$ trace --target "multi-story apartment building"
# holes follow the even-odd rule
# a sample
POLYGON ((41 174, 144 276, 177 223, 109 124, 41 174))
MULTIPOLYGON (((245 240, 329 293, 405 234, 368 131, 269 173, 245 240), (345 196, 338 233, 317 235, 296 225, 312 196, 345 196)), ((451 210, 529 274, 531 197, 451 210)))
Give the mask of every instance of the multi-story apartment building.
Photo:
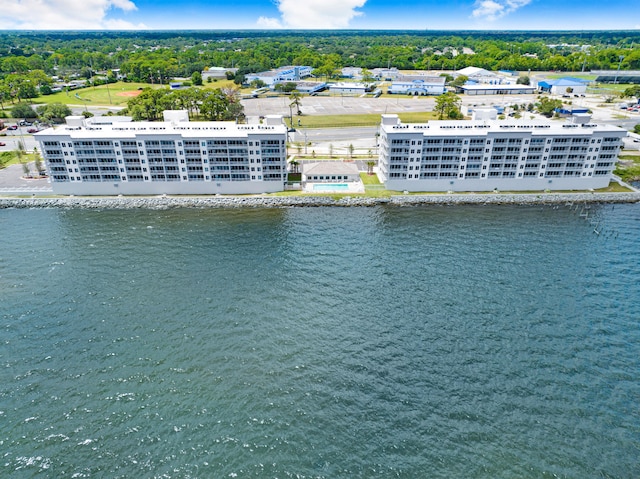
POLYGON ((53 192, 60 194, 91 195, 205 194, 239 194, 283 191, 286 178, 286 128, 280 116, 267 117, 263 124, 236 124, 232 122, 189 122, 186 113, 166 112, 164 122, 128 122, 116 121, 105 125, 105 119, 86 120, 82 117, 69 117, 66 124, 45 130, 36 134, 50 174, 53 192))
POLYGON ((396 115, 382 115, 378 176, 388 189, 403 191, 470 191, 511 190, 586 190, 606 187, 609 183, 623 139, 628 132, 616 126, 535 121, 432 121, 425 124, 402 124, 396 115))

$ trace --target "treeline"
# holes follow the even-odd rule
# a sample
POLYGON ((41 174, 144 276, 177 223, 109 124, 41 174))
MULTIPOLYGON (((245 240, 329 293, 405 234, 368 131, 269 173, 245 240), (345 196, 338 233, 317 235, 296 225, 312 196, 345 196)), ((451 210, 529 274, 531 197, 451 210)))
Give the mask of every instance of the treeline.
POLYGON ((239 68, 238 76, 287 65, 311 65, 323 76, 334 76, 346 65, 370 69, 387 66, 402 69, 452 70, 472 66, 493 70, 542 71, 588 71, 594 69, 612 69, 631 70, 640 69, 640 32, 472 32, 286 31, 198 32, 178 31, 171 32, 5 32, 0 34, 0 100, 6 100, 8 95, 21 98, 30 98, 29 84, 38 89, 47 84, 43 76, 56 76, 65 79, 80 77, 91 78, 99 71, 106 72, 120 71, 128 80, 155 83, 178 77, 187 77, 208 67, 239 68), (21 76, 35 73, 39 78, 21 81, 21 76))

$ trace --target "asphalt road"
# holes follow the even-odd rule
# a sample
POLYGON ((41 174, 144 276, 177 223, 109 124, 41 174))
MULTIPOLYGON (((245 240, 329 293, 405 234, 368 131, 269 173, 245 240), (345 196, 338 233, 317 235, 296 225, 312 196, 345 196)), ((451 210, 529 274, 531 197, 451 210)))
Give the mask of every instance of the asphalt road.
POLYGON ((22 140, 27 151, 33 151, 33 148, 38 146, 38 142, 33 137, 31 133, 27 133, 27 129, 34 127, 20 127, 16 130, 3 130, 2 132, 6 136, 0 136, 0 142, 7 144, 4 146, 0 146, 0 151, 8 151, 17 149, 19 141, 22 140))

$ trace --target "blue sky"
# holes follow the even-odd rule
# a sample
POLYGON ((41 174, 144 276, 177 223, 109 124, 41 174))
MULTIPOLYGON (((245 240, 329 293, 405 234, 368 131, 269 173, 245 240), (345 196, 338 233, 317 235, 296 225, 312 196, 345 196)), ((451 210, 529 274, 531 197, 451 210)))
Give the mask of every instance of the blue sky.
POLYGON ((494 30, 595 30, 640 29, 640 13, 639 0, 583 0, 572 2, 559 0, 266 0, 4 0, 0 17, 0 29, 282 29, 343 29, 494 30))

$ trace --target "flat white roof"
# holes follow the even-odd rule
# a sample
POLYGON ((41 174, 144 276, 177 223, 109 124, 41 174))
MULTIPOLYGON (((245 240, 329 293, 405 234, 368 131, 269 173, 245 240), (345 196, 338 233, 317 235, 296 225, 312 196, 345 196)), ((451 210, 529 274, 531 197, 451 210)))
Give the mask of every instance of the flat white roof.
POLYGON ((307 163, 303 163, 302 168, 302 173, 306 175, 314 174, 315 175, 359 175, 359 171, 357 165, 353 163, 349 163, 332 161, 322 161, 324 162, 307 163))
POLYGON ((347 89, 365 89, 366 87, 367 86, 361 83, 349 82, 338 82, 336 83, 332 83, 328 84, 329 88, 332 89, 340 88, 347 89))
POLYGON ((535 91, 535 86, 516 84, 501 84, 497 85, 485 84, 478 84, 474 85, 464 85, 459 88, 466 90, 526 90, 535 91))
POLYGON ((612 125, 587 124, 583 125, 560 122, 528 121, 466 120, 454 121, 432 121, 421 124, 382 124, 381 128, 388 133, 407 133, 414 134, 418 133, 431 136, 485 136, 489 134, 522 133, 545 136, 554 135, 590 135, 595 132, 624 133, 626 137, 626 131, 619 127, 612 125))
POLYGON ((79 139, 88 138, 134 138, 138 136, 155 135, 159 136, 176 135, 193 138, 222 136, 231 137, 244 137, 250 134, 286 134, 286 126, 282 124, 274 125, 252 124, 237 124, 233 122, 211 122, 131 122, 109 125, 92 125, 80 127, 65 125, 58 126, 44 130, 34 135, 38 137, 65 136, 79 139))

